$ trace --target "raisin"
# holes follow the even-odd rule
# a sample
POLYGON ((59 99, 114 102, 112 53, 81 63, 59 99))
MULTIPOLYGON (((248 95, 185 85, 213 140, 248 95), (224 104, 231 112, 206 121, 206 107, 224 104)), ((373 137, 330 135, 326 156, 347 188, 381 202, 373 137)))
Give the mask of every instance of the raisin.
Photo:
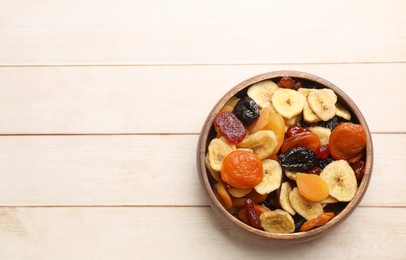
POLYGON ((330 156, 328 157, 327 158, 323 160, 319 160, 319 162, 318 163, 320 168, 323 169, 329 164, 335 160, 330 156))
POLYGON ((295 85, 295 80, 288 76, 285 76, 281 78, 278 83, 277 83, 279 87, 284 88, 293 89, 295 85))
POLYGON ((252 199, 246 199, 244 202, 245 206, 245 209, 248 221, 250 225, 251 226, 255 228, 260 229, 261 227, 259 216, 254 207, 254 203, 252 199))
POLYGON ((257 105, 254 100, 247 96, 243 98, 236 104, 236 105, 233 110, 233 112, 242 123, 246 126, 250 125, 259 118, 259 110, 257 105))
POLYGON ((246 134, 246 130, 243 124, 242 123, 233 113, 229 112, 223 112, 219 114, 218 114, 214 120, 215 125, 230 143, 237 144, 239 143, 245 138, 246 134))
POLYGON ((307 172, 308 171, 319 162, 318 161, 316 154, 311 150, 307 148, 303 147, 295 147, 290 149, 289 149, 284 153, 280 155, 280 159, 282 167, 288 170, 293 171, 307 172))
POLYGON ((362 179, 365 169, 365 162, 363 160, 359 160, 359 161, 350 164, 355 174, 357 181, 360 181, 362 179))

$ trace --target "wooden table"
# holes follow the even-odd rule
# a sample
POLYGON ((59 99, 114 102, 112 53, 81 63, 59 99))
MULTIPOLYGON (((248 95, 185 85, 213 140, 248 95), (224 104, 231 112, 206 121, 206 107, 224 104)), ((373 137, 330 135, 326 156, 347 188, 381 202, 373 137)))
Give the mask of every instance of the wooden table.
POLYGON ((406 73, 406 3, 402 0, 372 1, 188 1, 184 0, 172 1, 96 1, 89 0, 49 1, 8 0, 0 2, 0 225, 0 259, 211 259, 406 259, 406 105, 405 77, 406 73), (220 96, 244 79, 264 72, 285 69, 305 71, 326 78, 340 87, 356 102, 366 118, 373 134, 375 161, 371 185, 360 206, 349 219, 331 233, 318 240, 288 248, 260 245, 237 237, 212 211, 198 181, 195 154, 199 132, 208 113, 220 96))

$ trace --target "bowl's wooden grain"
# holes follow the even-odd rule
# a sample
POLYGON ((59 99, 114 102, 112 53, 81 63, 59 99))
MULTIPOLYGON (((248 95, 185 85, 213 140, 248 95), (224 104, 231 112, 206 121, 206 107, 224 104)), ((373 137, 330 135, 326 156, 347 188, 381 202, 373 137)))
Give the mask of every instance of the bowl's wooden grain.
POLYGON ((276 71, 255 76, 240 83, 225 94, 214 107, 208 116, 202 129, 198 143, 197 154, 197 164, 199 179, 205 191, 208 195, 210 204, 217 214, 223 217, 225 221, 229 223, 231 227, 242 232, 246 236, 259 241, 278 245, 303 242, 317 238, 331 230, 346 219, 355 209, 362 199, 367 189, 371 177, 373 162, 373 145, 370 131, 363 115, 353 101, 339 88, 330 82, 317 76, 306 73, 294 71, 276 71), (336 94, 340 103, 344 105, 352 112, 354 119, 360 123, 366 131, 367 135, 366 157, 365 172, 356 194, 352 201, 336 216, 329 222, 323 226, 309 231, 289 234, 275 234, 255 229, 241 222, 227 211, 216 198, 213 192, 208 170, 206 169, 204 161, 208 145, 210 141, 214 136, 213 120, 220 110, 229 99, 238 93, 246 91, 249 86, 257 82, 268 79, 277 79, 283 76, 288 76, 318 83, 320 86, 332 89, 336 94))

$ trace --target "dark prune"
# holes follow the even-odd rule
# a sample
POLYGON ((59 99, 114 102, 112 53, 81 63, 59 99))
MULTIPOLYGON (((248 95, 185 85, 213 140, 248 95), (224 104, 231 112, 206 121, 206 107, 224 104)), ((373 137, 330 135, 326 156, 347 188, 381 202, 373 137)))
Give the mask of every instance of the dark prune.
POLYGON ((216 116, 214 120, 214 124, 225 138, 231 143, 236 144, 240 143, 245 137, 246 135, 246 130, 243 124, 242 123, 233 113, 229 112, 223 112, 216 116))
POLYGON ((265 206, 270 209, 273 210, 277 209, 277 207, 275 205, 274 196, 273 196, 274 194, 272 193, 268 195, 267 199, 260 203, 258 204, 265 206))
POLYGON ((247 96, 239 100, 239 101, 236 105, 233 110, 233 112, 242 123, 246 126, 250 125, 259 118, 259 110, 257 105, 254 100, 247 96))
POLYGON ((318 125, 327 128, 329 128, 331 130, 335 129, 340 123, 345 121, 346 120, 337 116, 334 116, 333 118, 327 121, 321 121, 318 125))
POLYGON ((321 169, 323 169, 329 164, 335 160, 330 156, 328 157, 327 158, 323 160, 319 160, 318 164, 321 169))
POLYGON ((316 154, 311 150, 307 148, 303 147, 295 147, 290 149, 289 149, 284 153, 280 155, 280 159, 282 167, 288 170, 293 171, 308 172, 313 166, 317 165, 318 161, 316 154))
POLYGON ((295 225, 295 232, 296 232, 300 231, 300 227, 306 222, 306 219, 301 216, 302 215, 296 214, 293 217, 293 218, 295 225))

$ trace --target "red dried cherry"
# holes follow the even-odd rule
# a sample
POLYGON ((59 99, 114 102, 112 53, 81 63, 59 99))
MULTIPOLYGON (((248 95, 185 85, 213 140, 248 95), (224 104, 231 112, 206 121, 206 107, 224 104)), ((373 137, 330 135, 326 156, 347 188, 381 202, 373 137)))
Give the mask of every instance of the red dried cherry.
POLYGON ((293 125, 289 127, 286 132, 287 137, 289 137, 305 132, 311 132, 305 128, 301 127, 297 125, 293 125))
POLYGON ((245 207, 245 209, 249 225, 260 230, 261 226, 259 218, 259 215, 255 209, 253 200, 251 199, 247 199, 244 201, 245 207))
POLYGON ((353 170, 354 170, 355 176, 358 182, 359 181, 362 179, 365 169, 365 162, 362 160, 360 160, 356 162, 350 164, 353 170))
POLYGON ((323 170, 319 167, 318 166, 314 166, 314 167, 310 169, 307 173, 312 174, 320 175, 320 174, 322 171, 323 170))
POLYGON ((316 155, 318 158, 323 160, 328 158, 330 154, 328 145, 323 145, 319 147, 316 151, 316 155))
POLYGON ((215 117, 214 121, 214 125, 218 128, 222 135, 224 135, 228 142, 235 144, 237 144, 241 142, 245 138, 246 134, 246 130, 244 126, 240 120, 231 112, 226 111, 219 114, 215 117))
POLYGON ((288 76, 285 76, 281 78, 277 84, 280 86, 278 87, 284 88, 293 89, 295 84, 295 80, 288 76))

